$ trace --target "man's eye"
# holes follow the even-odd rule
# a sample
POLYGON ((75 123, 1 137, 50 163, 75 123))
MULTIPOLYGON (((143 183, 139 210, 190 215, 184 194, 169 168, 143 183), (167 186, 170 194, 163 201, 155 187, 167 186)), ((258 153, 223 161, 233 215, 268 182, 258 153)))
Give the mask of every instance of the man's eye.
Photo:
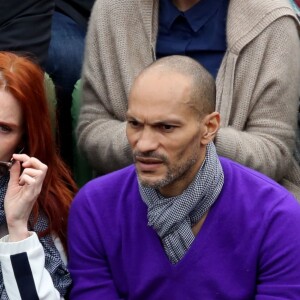
POLYGON ((138 128, 139 127, 139 123, 137 121, 131 120, 133 121, 128 121, 129 125, 133 128, 138 128))
POLYGON ((162 130, 166 132, 170 132, 174 130, 175 128, 175 126, 167 124, 163 124, 160 126, 162 130))

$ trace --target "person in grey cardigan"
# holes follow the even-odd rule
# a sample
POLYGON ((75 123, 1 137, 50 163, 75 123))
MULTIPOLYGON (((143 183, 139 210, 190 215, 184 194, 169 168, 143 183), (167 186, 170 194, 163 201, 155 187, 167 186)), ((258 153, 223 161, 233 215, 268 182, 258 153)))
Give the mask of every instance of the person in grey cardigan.
MULTIPOLYGON (((226 48, 216 75, 217 94, 216 109, 221 115, 221 127, 215 139, 218 154, 229 158, 263 173, 281 183, 296 195, 300 200, 300 168, 293 156, 297 119, 298 101, 300 94, 300 59, 299 24, 295 14, 288 0, 251 0, 247 1, 229 0, 226 23, 226 48)), ((158 6, 165 0, 128 0, 124 1, 114 0, 97 0, 92 11, 87 36, 82 78, 83 97, 77 132, 79 145, 98 174, 104 174, 130 164, 132 160, 125 132, 125 118, 128 94, 133 81, 142 70, 156 59, 158 38, 161 30, 159 24, 161 12, 158 6)), ((172 1, 175 8, 192 1, 172 1)), ((193 1, 194 5, 187 10, 193 10, 198 1, 193 1)))

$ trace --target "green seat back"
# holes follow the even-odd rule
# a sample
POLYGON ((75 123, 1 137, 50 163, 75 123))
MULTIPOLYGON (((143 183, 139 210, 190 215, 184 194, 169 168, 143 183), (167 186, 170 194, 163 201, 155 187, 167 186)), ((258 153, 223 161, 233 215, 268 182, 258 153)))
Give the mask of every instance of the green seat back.
POLYGON ((76 83, 72 95, 72 101, 71 112, 72 120, 73 150, 73 170, 74 178, 78 186, 80 187, 88 181, 93 178, 93 173, 92 169, 89 165, 87 160, 83 153, 79 150, 77 145, 76 130, 80 109, 81 100, 80 102, 81 92, 81 80, 79 79, 76 83))

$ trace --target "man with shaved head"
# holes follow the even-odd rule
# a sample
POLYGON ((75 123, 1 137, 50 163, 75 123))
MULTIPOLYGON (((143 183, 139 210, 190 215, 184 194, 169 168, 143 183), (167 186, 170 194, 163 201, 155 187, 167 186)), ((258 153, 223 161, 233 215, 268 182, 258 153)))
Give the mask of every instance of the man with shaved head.
POLYGON ((83 187, 76 197, 71 208, 69 223, 69 267, 73 280, 71 299, 137 299, 142 300, 175 299, 229 299, 300 299, 300 207, 295 198, 284 188, 266 176, 232 161, 218 156, 213 141, 220 125, 220 114, 214 110, 215 96, 215 87, 213 78, 200 64, 191 58, 180 56, 170 56, 156 61, 140 73, 134 82, 129 95, 126 134, 132 150, 134 165, 95 179, 83 187))

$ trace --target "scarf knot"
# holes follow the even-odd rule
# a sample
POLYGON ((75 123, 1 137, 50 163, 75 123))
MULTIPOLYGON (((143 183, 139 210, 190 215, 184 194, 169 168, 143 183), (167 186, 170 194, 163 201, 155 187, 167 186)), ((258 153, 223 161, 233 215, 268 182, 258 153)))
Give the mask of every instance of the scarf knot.
POLYGON ((193 181, 182 194, 174 197, 165 198, 154 188, 142 186, 139 182, 139 188, 141 196, 148 208, 148 225, 154 228, 154 229, 160 237, 165 251, 171 263, 175 264, 182 258, 190 247, 195 238, 191 228, 204 216, 215 201, 220 193, 224 183, 224 176, 221 164, 218 157, 214 144, 210 142, 207 146, 206 156, 203 163, 196 175, 193 181))

